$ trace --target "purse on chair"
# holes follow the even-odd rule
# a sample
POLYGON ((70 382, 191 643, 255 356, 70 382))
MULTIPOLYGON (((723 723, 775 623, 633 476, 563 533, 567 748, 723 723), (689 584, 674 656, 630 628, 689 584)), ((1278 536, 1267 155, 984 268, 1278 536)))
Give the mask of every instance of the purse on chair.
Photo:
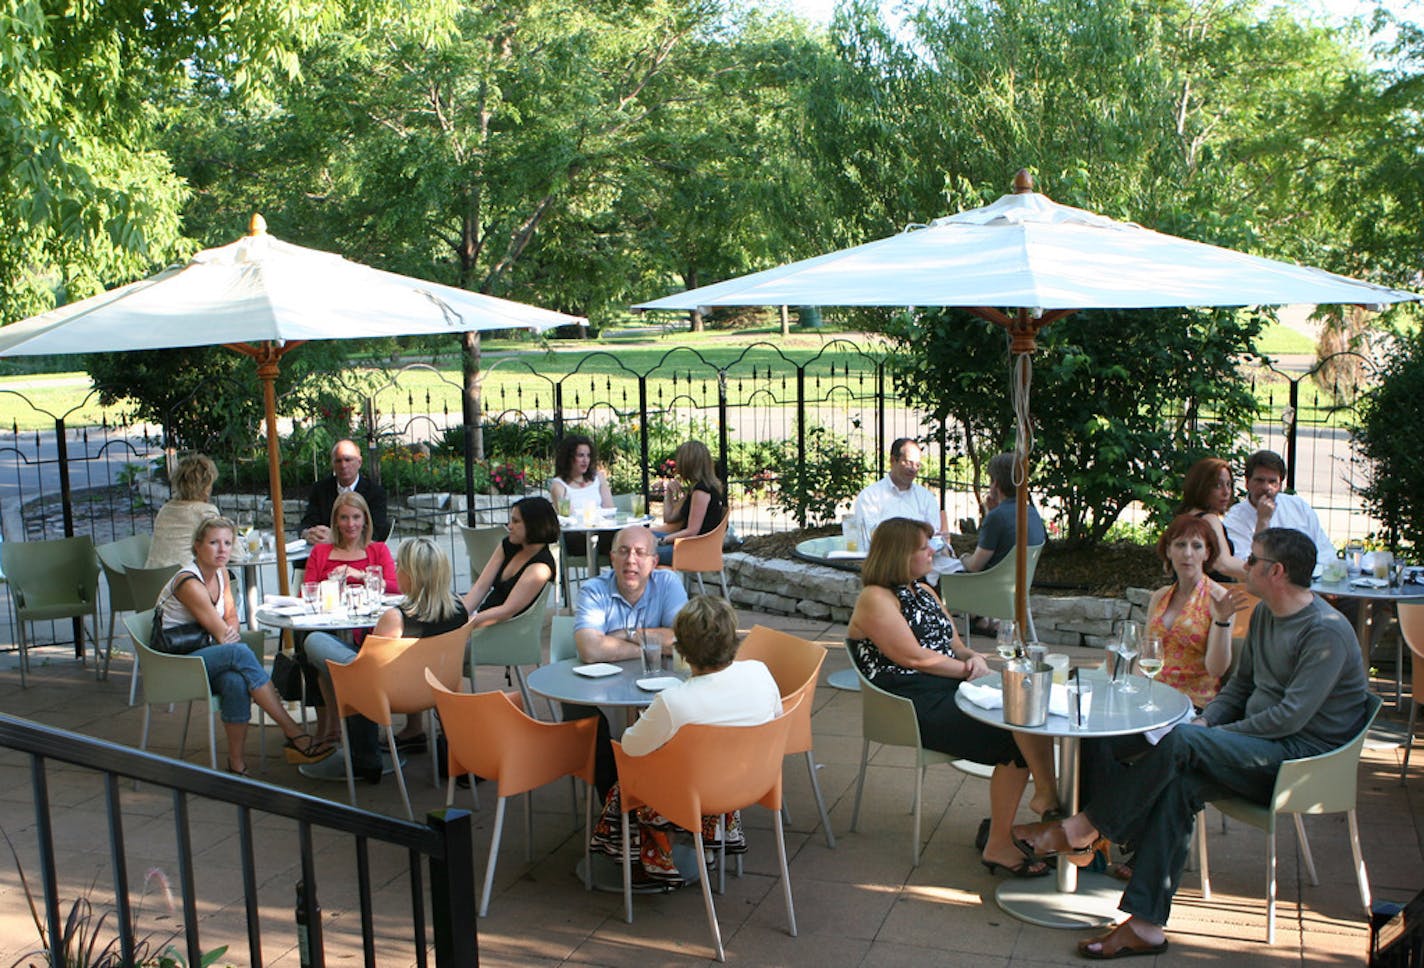
MULTIPOLYGON (((165 627, 162 622, 163 608, 168 598, 172 597, 173 591, 181 581, 174 583, 168 594, 160 598, 154 608, 154 620, 149 647, 155 651, 172 655, 187 655, 202 648, 216 644, 215 640, 203 625, 196 621, 165 627)), ((188 579, 195 577, 189 574, 188 579)))

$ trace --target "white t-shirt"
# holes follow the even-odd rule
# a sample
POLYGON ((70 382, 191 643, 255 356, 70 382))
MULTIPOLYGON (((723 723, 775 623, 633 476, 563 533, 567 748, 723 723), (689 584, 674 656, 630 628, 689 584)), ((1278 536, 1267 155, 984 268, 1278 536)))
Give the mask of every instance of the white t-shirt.
POLYGON ((636 756, 646 755, 664 745, 683 724, 698 724, 743 726, 761 725, 781 714, 782 707, 779 690, 767 667, 758 660, 735 661, 723 670, 691 678, 679 685, 660 692, 636 723, 626 728, 621 740, 624 752, 636 756))
MULTIPOLYGON (((1317 561, 1322 566, 1336 560, 1336 551, 1331 540, 1324 530, 1316 513, 1305 500, 1297 495, 1281 492, 1276 495, 1274 512, 1268 526, 1299 530, 1311 538, 1317 548, 1317 561)), ((1256 508, 1247 500, 1241 500, 1228 509, 1223 518, 1223 526, 1232 543, 1234 556, 1243 563, 1250 553, 1256 527, 1256 508)))
POLYGON ((572 484, 562 479, 557 479, 564 489, 565 495, 569 501, 570 512, 572 516, 578 517, 584 508, 597 509, 602 507, 602 500, 601 493, 603 478, 601 473, 596 473, 593 482, 579 486, 572 484))

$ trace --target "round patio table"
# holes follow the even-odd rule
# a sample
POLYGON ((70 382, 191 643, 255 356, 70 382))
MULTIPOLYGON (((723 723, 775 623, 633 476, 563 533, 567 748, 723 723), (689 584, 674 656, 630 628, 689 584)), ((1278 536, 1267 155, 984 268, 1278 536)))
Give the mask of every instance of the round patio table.
MULTIPOLYGON (((842 536, 831 536, 806 540, 798 543, 793 550, 793 556, 800 560, 858 574, 864 561, 865 552, 851 553, 846 550, 846 539, 842 536), (836 557, 830 557, 832 552, 838 553, 836 557)), ((860 691, 859 680, 853 667, 835 671, 827 675, 827 684, 836 689, 847 691, 860 691)))
MULTIPOLYGON (((1171 724, 1190 712, 1191 704, 1185 695, 1164 684, 1151 683, 1145 677, 1131 676, 1139 691, 1130 695, 1113 688, 1103 670, 1083 670, 1078 675, 1093 682, 1093 701, 1084 729, 1071 730, 1067 718, 1050 714, 1041 727, 1010 726, 1003 721, 1003 709, 985 709, 970 702, 962 691, 955 695, 959 708, 973 718, 1004 729, 1054 737, 1057 743, 1059 800, 1068 816, 1079 811, 1080 740, 1142 733, 1171 724), (1144 712, 1149 694, 1160 709, 1144 712)), ((1107 875, 1086 872, 1061 857, 1055 877, 1000 882, 995 894, 999 906, 1007 913, 1026 922, 1046 927, 1079 929, 1111 925, 1121 918, 1117 907, 1125 884, 1107 875)), ((1001 687, 1001 675, 996 673, 975 681, 980 685, 1001 687)))
MULTIPOLYGON (((1354 621, 1366 671, 1370 668, 1370 617, 1376 605, 1384 604, 1391 607, 1396 604, 1424 602, 1424 585, 1409 583, 1399 586, 1375 587, 1367 577, 1347 578, 1337 582, 1328 582, 1318 579, 1312 580, 1311 589, 1316 594, 1356 599, 1359 603, 1354 621)), ((1395 660, 1395 708, 1402 708, 1403 639, 1400 635, 1396 641, 1397 650, 1395 660)))

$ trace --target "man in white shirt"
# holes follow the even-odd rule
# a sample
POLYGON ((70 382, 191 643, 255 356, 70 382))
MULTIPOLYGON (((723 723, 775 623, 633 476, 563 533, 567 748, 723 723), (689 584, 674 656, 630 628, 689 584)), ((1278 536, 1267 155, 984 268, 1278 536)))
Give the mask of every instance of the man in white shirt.
POLYGON ((1286 474, 1286 462, 1277 454, 1267 449, 1252 453, 1245 463, 1247 500, 1237 502, 1224 515, 1223 524, 1235 557, 1244 563, 1256 536, 1269 528, 1288 528, 1302 532, 1312 539, 1317 551, 1317 561, 1322 566, 1337 559, 1336 550, 1321 524, 1316 513, 1302 497, 1281 492, 1286 474))
POLYGON ((963 566, 941 536, 941 512, 932 492, 915 482, 921 463, 921 449, 911 438, 900 438, 892 442, 888 475, 863 489, 854 502, 852 513, 858 519, 868 537, 881 522, 890 518, 900 517, 926 522, 935 534, 930 546, 935 549, 934 572, 926 576, 931 583, 937 583, 939 575, 963 570, 963 566))

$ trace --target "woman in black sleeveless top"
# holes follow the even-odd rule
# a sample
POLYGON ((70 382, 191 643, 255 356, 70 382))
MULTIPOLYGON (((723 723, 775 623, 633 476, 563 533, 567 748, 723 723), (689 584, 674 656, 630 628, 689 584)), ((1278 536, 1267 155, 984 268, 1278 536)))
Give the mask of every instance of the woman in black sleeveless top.
POLYGON ((482 570, 472 587, 463 598, 464 605, 475 617, 475 627, 489 626, 522 613, 537 597, 544 587, 556 580, 556 566, 550 546, 559 536, 559 525, 554 506, 544 497, 528 497, 511 506, 507 537, 482 570))

